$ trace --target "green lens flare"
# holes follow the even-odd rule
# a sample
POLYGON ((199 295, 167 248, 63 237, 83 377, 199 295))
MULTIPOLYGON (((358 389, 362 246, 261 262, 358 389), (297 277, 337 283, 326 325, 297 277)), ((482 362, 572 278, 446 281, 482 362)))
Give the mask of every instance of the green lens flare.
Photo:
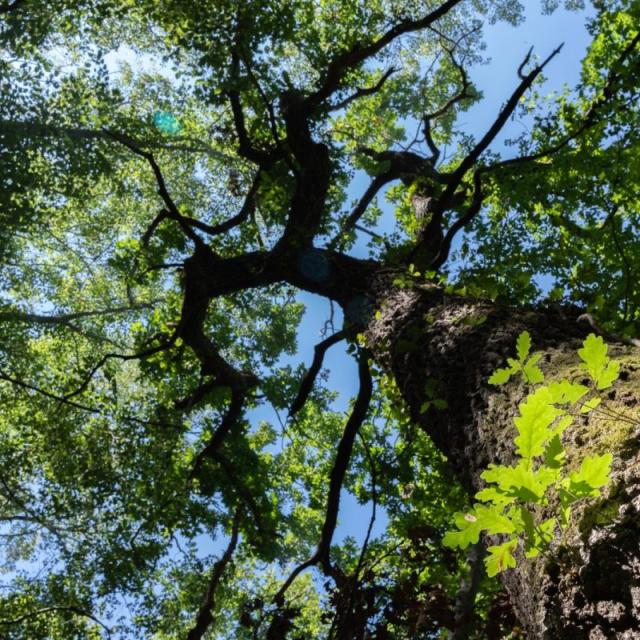
POLYGON ((171 135, 175 135, 181 130, 181 126, 178 120, 171 112, 163 111, 154 112, 153 121, 155 127, 162 132, 171 135))

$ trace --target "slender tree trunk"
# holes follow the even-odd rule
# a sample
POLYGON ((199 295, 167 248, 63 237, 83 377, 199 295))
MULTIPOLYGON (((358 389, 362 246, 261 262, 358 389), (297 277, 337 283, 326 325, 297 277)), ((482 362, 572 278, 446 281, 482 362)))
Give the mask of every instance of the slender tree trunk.
MULTIPOLYGON (((484 486, 479 474, 491 463, 509 464, 513 461, 515 428, 512 421, 527 390, 517 381, 498 387, 487 385, 488 376, 515 354, 515 340, 524 329, 532 335, 533 349, 544 353, 540 364, 548 378, 560 377, 583 380, 576 351, 588 331, 577 322, 579 313, 573 310, 515 309, 483 301, 447 296, 438 288, 426 286, 407 289, 380 289, 376 294, 380 311, 370 323, 366 334, 379 362, 393 374, 415 421, 427 431, 448 459, 465 487, 472 493, 484 486), (439 396, 446 400, 449 408, 421 413, 427 377, 437 380, 439 396)), ((612 480, 601 498, 591 500, 576 508, 569 526, 554 542, 548 552, 531 561, 519 556, 517 568, 500 574, 522 625, 531 640, 594 640, 614 638, 640 638, 640 349, 612 343, 609 354, 621 361, 621 376, 602 405, 610 413, 624 414, 628 419, 616 419, 595 411, 579 418, 564 434, 568 456, 610 451, 614 456, 612 480)))

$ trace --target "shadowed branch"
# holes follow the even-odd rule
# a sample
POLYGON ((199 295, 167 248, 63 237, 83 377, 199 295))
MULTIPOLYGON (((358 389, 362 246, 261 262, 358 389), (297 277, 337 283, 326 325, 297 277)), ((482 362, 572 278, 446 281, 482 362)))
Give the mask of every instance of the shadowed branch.
POLYGON ((213 622, 213 611, 215 604, 215 594, 225 571, 232 558, 238 542, 238 534, 240 513, 238 508, 234 517, 231 535, 228 545, 222 556, 213 566, 204 599, 196 618, 195 623, 187 635, 187 640, 201 640, 213 622))
POLYGON ((339 444, 330 477, 325 519, 322 527, 320 539, 317 549, 309 559, 294 569, 273 600, 277 603, 281 603, 287 590, 300 573, 306 569, 316 564, 320 564, 324 573, 328 575, 333 574, 329 555, 331 543, 337 522, 339 508, 340 494, 351 456, 355 439, 358 432, 366 417, 371 399, 373 386, 368 361, 368 354, 367 350, 361 350, 358 360, 359 391, 339 444))
POLYGON ((310 114, 339 89, 343 79, 348 72, 375 55, 392 42, 403 35, 425 29, 447 13, 463 0, 449 0, 419 20, 402 20, 376 40, 367 44, 357 43, 351 50, 339 55, 328 65, 320 87, 305 99, 305 110, 310 114))
POLYGON ((381 89, 390 76, 399 70, 391 67, 381 77, 376 84, 370 87, 360 88, 358 89, 352 94, 346 98, 330 107, 328 111, 334 111, 342 109, 349 105, 351 103, 363 97, 375 94, 381 89))
POLYGON ((329 348, 347 337, 352 332, 344 329, 333 334, 318 344, 314 348, 314 358, 299 387, 298 393, 289 410, 289 416, 294 416, 304 405, 312 389, 318 374, 322 366, 325 354, 329 348))

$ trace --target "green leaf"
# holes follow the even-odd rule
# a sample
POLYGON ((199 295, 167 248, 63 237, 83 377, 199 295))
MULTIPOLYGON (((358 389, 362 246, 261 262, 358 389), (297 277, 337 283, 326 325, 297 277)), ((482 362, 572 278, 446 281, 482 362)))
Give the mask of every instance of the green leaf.
POLYGON ((552 402, 555 404, 575 403, 589 391, 589 388, 584 385, 569 382, 569 381, 565 379, 558 382, 553 382, 548 385, 548 388, 552 398, 552 402))
POLYGON ((557 416, 564 412, 553 406, 551 395, 547 387, 541 387, 532 394, 528 396, 524 403, 519 404, 520 415, 513 420, 520 434, 515 439, 518 455, 529 461, 534 457, 542 454, 545 442, 551 437, 552 433, 549 428, 557 416))
POLYGON ((442 543, 445 547, 465 549, 469 544, 475 544, 478 542, 480 533, 482 528, 478 521, 477 517, 472 513, 455 512, 454 517, 454 521, 459 531, 447 531, 443 538, 442 543))
POLYGON ((600 336, 591 333, 585 340, 582 349, 578 350, 578 354, 584 363, 584 367, 596 384, 598 389, 601 390, 608 388, 619 377, 619 363, 615 361, 611 361, 607 355, 608 347, 600 336))
POLYGON ((489 378, 488 383, 494 385, 498 385, 506 383, 514 372, 512 368, 500 368, 493 373, 493 375, 489 378))
POLYGON ((589 372, 597 370, 605 366, 608 359, 607 353, 608 347, 600 336, 599 337, 592 333, 587 336, 583 343, 583 347, 578 350, 578 354, 588 368, 589 372))
POLYGON ((474 544, 478 542, 480 532, 485 529, 489 534, 512 533, 515 529, 514 524, 495 507, 476 504, 473 509, 466 513, 458 512, 454 515, 454 521, 459 530, 446 532, 443 538, 443 545, 451 548, 458 547, 464 549, 470 544, 474 544))
POLYGON ((531 355, 527 361, 528 366, 529 365, 534 365, 538 363, 542 357, 542 353, 536 353, 531 355))
POLYGON ((513 522, 508 518, 502 514, 500 510, 493 506, 488 506, 476 504, 474 509, 474 513, 482 529, 485 530, 490 534, 512 533, 515 528, 513 522))
POLYGON ((513 371, 514 372, 520 371, 522 367, 522 363, 512 358, 508 357, 507 362, 509 366, 513 371))
POLYGON ((488 482, 496 483, 501 491, 509 496, 532 502, 540 502, 549 486, 555 481, 556 475, 553 470, 543 467, 534 472, 524 459, 518 465, 510 467, 506 466, 489 465, 489 468, 482 473, 481 477, 488 482))
POLYGON ((597 387, 599 390, 603 390, 611 386, 614 381, 618 379, 620 371, 620 363, 617 361, 610 361, 607 365, 606 369, 602 371, 598 379, 597 383, 597 387))
POLYGON ((485 564, 488 576, 493 577, 508 568, 512 568, 516 566, 516 561, 513 555, 518 543, 517 538, 513 538, 502 544, 488 547, 488 556, 485 560, 485 564))
POLYGON ((544 375, 541 369, 538 367, 529 363, 526 363, 523 368, 523 375, 526 380, 531 384, 536 384, 544 382, 544 375))
POLYGON ((423 402, 420 408, 420 413, 423 414, 432 406, 439 410, 447 409, 448 403, 443 399, 436 398, 432 400, 427 400, 423 402))
POLYGON ((612 460, 612 454, 608 454, 588 456, 583 460, 579 470, 569 475, 570 484, 568 490, 575 496, 579 497, 596 496, 600 495, 599 489, 607 484, 609 480, 610 468, 612 460))
POLYGON ((573 415, 564 415, 558 422, 552 430, 555 435, 561 435, 565 431, 567 427, 571 425, 574 419, 573 415))
POLYGON ((492 502, 497 506, 503 507, 514 502, 515 498, 495 487, 488 487, 475 494, 475 498, 483 502, 492 502))
POLYGON ((527 331, 523 331, 519 336, 516 344, 517 354, 520 361, 524 362, 530 351, 531 345, 531 340, 530 335, 527 331))
POLYGON ((602 400, 600 397, 594 397, 583 404, 580 408, 580 413, 584 414, 589 412, 600 404, 602 400))
POLYGON ((564 464, 566 458, 566 454, 559 435, 557 432, 549 442, 544 453, 544 464, 551 469, 561 469, 564 464))

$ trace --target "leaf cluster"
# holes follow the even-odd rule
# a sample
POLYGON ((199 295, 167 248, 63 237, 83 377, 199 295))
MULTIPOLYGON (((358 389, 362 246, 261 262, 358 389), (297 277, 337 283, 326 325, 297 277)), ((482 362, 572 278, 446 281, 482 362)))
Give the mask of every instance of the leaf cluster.
POLYGON ((590 412, 601 403, 599 392, 610 387, 619 376, 619 363, 610 359, 607 354, 608 347, 600 337, 590 333, 577 353, 592 382, 592 388, 564 379, 543 385, 544 375, 537 365, 541 354, 530 355, 531 337, 526 331, 519 335, 517 342, 517 360, 509 359, 509 367, 500 369, 489 378, 489 384, 503 385, 514 375, 521 375, 525 383, 535 387, 519 406, 519 415, 513 419, 518 434, 514 439, 516 461, 511 465, 491 465, 480 475, 488 486, 476 494, 477 503, 467 512, 457 512, 454 517, 455 529, 447 532, 443 541, 444 546, 464 549, 470 544, 477 543, 482 532, 492 536, 507 535, 506 541, 489 547, 485 563, 488 575, 493 576, 516 565, 516 552, 521 546, 525 557, 532 558, 547 550, 553 541, 558 526, 566 527, 576 504, 585 499, 599 496, 602 488, 608 484, 612 454, 586 456, 581 460, 568 461, 561 437, 574 420, 576 414, 590 412))

